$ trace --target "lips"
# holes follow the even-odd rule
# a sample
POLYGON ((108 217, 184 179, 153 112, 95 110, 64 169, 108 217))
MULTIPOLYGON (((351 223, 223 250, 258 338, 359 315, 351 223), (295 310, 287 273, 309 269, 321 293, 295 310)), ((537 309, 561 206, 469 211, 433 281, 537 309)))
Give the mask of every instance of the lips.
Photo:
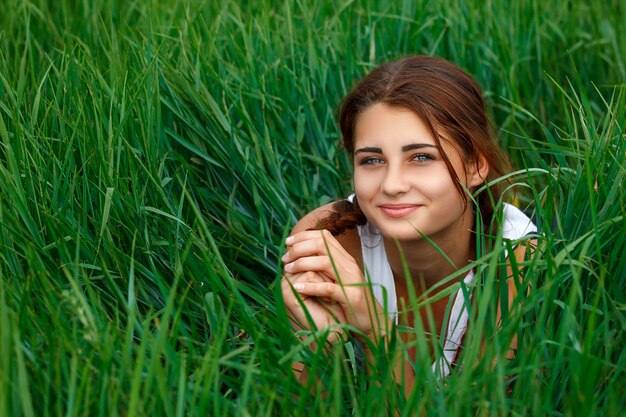
POLYGON ((379 206, 382 211, 386 216, 395 218, 399 218, 407 216, 412 213, 420 207, 420 205, 412 204, 387 204, 379 206))

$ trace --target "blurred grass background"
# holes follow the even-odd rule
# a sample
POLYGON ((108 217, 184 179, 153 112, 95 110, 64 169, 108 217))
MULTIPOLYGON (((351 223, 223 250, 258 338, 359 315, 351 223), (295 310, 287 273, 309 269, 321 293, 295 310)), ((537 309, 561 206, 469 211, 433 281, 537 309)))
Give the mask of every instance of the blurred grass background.
POLYGON ((624 184, 625 167, 626 7, 623 2, 455 1, 144 1, 2 1, 0 19, 0 416, 268 415, 388 415, 393 407, 402 415, 619 415, 625 407, 625 340, 626 234, 624 184), (333 116, 340 99, 360 77, 382 62, 412 53, 435 54, 453 61, 475 76, 484 89, 502 142, 518 170, 508 198, 535 212, 543 235, 535 258, 517 270, 533 289, 521 296, 522 309, 506 319, 501 332, 494 332, 494 297, 503 287, 495 277, 498 252, 475 261, 485 280, 475 296, 474 332, 467 337, 461 370, 442 381, 431 375, 428 357, 416 364, 417 386, 405 397, 385 373, 384 357, 380 357, 380 374, 366 376, 349 368, 350 351, 316 357, 296 342, 287 326, 277 291, 283 238, 298 218, 312 208, 350 193, 350 163, 338 146, 339 134, 333 116), (323 383, 325 396, 299 385, 289 372, 292 359, 305 360, 323 383), (512 335, 521 339, 516 360, 502 360, 512 335), (490 337, 482 362, 474 359, 484 337, 490 337), (510 395, 505 380, 516 382, 510 395))

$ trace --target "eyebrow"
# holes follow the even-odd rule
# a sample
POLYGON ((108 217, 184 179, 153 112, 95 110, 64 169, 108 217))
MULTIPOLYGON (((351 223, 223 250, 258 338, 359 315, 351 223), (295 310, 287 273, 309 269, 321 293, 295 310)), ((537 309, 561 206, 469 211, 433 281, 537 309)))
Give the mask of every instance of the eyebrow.
MULTIPOLYGON (((413 143, 406 145, 402 146, 401 151, 406 152, 413 150, 427 148, 433 148, 437 149, 438 148, 434 145, 423 143, 413 143)), ((365 147, 357 149, 354 153, 356 154, 359 153, 376 153, 383 154, 382 149, 378 147, 365 147)))

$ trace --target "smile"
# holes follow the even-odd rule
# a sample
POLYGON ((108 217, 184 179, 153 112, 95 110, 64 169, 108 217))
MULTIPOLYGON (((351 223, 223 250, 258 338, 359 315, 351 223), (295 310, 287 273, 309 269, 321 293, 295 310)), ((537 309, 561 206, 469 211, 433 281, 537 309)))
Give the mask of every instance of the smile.
POLYGON ((411 204, 387 204, 379 206, 380 208, 386 216, 396 218, 404 217, 410 214, 420 207, 419 205, 411 204))

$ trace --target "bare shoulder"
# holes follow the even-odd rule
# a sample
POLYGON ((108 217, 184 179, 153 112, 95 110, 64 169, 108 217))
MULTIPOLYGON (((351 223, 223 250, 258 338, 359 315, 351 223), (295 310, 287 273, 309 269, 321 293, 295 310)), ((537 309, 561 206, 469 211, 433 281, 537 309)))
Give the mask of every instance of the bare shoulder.
POLYGON ((331 202, 324 205, 315 209, 308 213, 299 220, 296 224, 292 230, 291 234, 294 234, 303 231, 311 229, 316 227, 319 221, 331 215, 337 211, 334 207, 335 202, 331 202))
POLYGON ((524 261, 528 257, 532 258, 533 255, 537 247, 537 239, 529 239, 519 243, 515 249, 514 253, 515 255, 515 260, 520 263, 524 261))
MULTIPOLYGON (((291 235, 304 231, 317 228, 319 221, 337 212, 335 206, 335 202, 331 202, 317 208, 308 213, 299 220, 291 231, 291 235)), ((335 236, 337 240, 344 248, 348 253, 356 259, 358 264, 362 269, 361 241, 357 229, 355 228, 346 231, 339 235, 335 236)))

